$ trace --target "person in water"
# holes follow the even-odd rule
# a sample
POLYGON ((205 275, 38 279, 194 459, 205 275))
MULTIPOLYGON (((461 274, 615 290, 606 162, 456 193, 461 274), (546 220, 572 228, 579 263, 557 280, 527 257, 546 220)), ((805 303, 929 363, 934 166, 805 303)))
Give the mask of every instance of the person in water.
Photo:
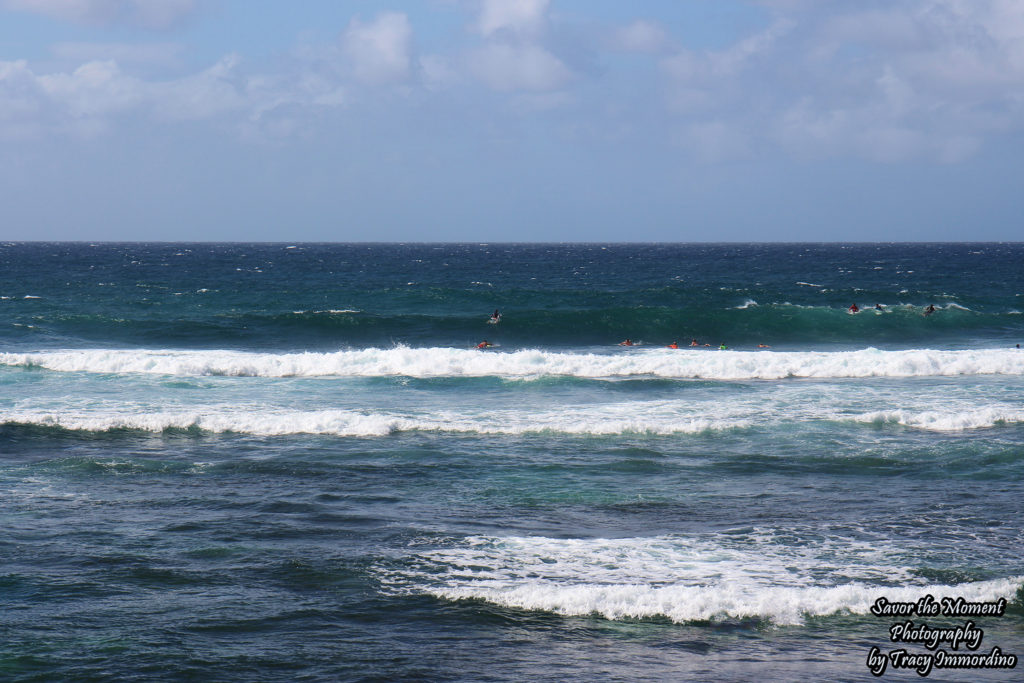
POLYGON ((690 346, 693 347, 698 347, 699 345, 698 341, 696 339, 692 339, 690 343, 690 346))
POLYGON ((489 348, 493 346, 489 341, 485 340, 483 340, 475 347, 479 349, 489 348))
POLYGON ((856 304, 857 303, 853 303, 848 309, 848 312, 853 314, 858 313, 860 309, 859 308, 856 304))
POLYGON ((719 346, 719 350, 726 350, 727 348, 725 344, 723 343, 719 346))
POLYGON ((762 343, 757 344, 757 348, 761 348, 763 349, 767 348, 771 348, 770 346, 762 343))
POLYGON ((930 304, 929 305, 926 309, 923 315, 928 316, 934 313, 936 309, 935 309, 934 305, 930 304))
POLYGON ((618 344, 621 346, 633 346, 634 344, 632 340, 628 338, 618 344))
POLYGON ((667 346, 667 348, 676 349, 680 348, 679 347, 678 343, 674 340, 672 343, 667 346))

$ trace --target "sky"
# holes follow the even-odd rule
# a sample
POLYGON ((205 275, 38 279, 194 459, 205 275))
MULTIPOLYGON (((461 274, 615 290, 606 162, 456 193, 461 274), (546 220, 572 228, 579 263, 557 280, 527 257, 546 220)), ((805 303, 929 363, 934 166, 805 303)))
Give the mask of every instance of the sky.
POLYGON ((1024 2, 1015 0, 476 0, 0 0, 0 240, 217 241, 719 242, 726 241, 1017 241, 1024 239, 1024 2))

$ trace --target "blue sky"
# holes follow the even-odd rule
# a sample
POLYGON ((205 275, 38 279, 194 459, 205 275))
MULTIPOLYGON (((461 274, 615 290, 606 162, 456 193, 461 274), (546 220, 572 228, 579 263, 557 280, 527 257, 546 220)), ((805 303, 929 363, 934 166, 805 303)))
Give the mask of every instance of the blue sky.
POLYGON ((1024 231, 1024 4, 1015 0, 663 0, 422 0, 410 2, 302 0, 0 0, 0 239, 322 241, 743 241, 1022 240, 1024 231))

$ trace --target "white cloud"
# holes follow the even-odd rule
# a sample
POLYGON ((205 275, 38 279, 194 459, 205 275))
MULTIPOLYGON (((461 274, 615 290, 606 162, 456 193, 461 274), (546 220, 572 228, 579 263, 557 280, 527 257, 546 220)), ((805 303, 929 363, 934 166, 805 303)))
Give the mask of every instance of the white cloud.
POLYGON ((24 60, 0 63, 0 138, 9 139, 31 138, 53 133, 90 136, 102 133, 120 117, 138 116, 164 122, 211 120, 221 120, 230 125, 245 126, 248 133, 252 133, 254 124, 270 129, 303 113, 343 106, 346 100, 344 86, 335 79, 308 72, 298 74, 245 75, 242 71, 240 57, 229 55, 206 69, 176 79, 149 81, 128 74, 113 60, 87 62, 70 71, 36 74, 24 60))
POLYGON ((865 2, 843 6, 812 2, 764 2, 776 10, 776 21, 767 29, 737 41, 725 49, 705 52, 681 50, 661 61, 669 106, 700 136, 723 140, 746 131, 801 157, 852 156, 891 164, 919 158, 948 164, 963 160, 980 149, 984 140, 1024 126, 1024 51, 1024 3, 1001 0, 920 0, 902 3, 865 2), (694 128, 695 122, 715 121, 722 128, 694 128))
POLYGON ((10 10, 21 11, 39 14, 63 21, 96 25, 127 24, 153 29, 164 29, 176 25, 196 10, 195 0, 0 0, 0 6, 10 10))
MULTIPOLYGON (((896 4, 873 0, 861 3, 769 2, 771 20, 715 50, 680 49, 665 25, 641 19, 619 27, 575 24, 562 15, 551 31, 548 0, 480 0, 464 42, 417 57, 409 17, 390 11, 366 20, 354 18, 331 45, 313 44, 259 73, 231 55, 207 68, 160 81, 147 74, 146 67, 182 67, 183 47, 172 43, 58 43, 50 48, 57 59, 46 63, 0 62, 0 137, 20 137, 36 130, 94 134, 121 117, 133 116, 159 122, 211 120, 220 125, 250 125, 259 130, 302 131, 302 123, 335 108, 366 100, 364 86, 403 84, 403 97, 419 88, 422 97, 404 97, 400 106, 415 106, 443 89, 448 94, 475 81, 509 95, 504 101, 525 116, 542 109, 578 104, 579 125, 600 128, 601 114, 612 102, 633 113, 616 115, 650 122, 667 139, 683 143, 705 160, 781 151, 804 157, 851 156, 889 162, 923 158, 953 164, 1002 135, 1024 131, 1024 3, 1007 0, 911 0, 896 4), (628 70, 618 70, 622 50, 653 52, 665 86, 658 99, 641 72, 648 60, 629 60, 628 70)), ((0 0, 0 6, 44 13, 76 21, 166 23, 192 9, 194 0, 165 0, 144 11, 143 0, 0 0)))
POLYGON ((239 56, 228 55, 212 66, 198 73, 179 79, 151 84, 149 89, 153 103, 159 106, 154 110, 158 116, 170 119, 195 120, 211 118, 230 111, 241 110, 254 105, 246 90, 246 81, 238 74, 239 56))
POLYGON ((95 61, 83 64, 71 73, 61 73, 39 76, 37 80, 46 94, 54 101, 59 102, 75 117, 93 117, 124 111, 140 104, 146 97, 143 82, 122 73, 115 61, 95 61))
POLYGON ((554 91, 566 85, 572 78, 572 72, 565 64, 540 42, 546 26, 549 0, 482 0, 476 30, 487 39, 483 46, 468 53, 469 71, 492 89, 505 92, 520 91, 539 93, 554 91))
POLYGON ((549 0, 483 0, 477 24, 477 30, 486 37, 497 33, 504 32, 522 36, 533 36, 541 32, 544 26, 546 12, 549 4, 549 0))
POLYGON ((474 53, 471 67, 477 76, 493 89, 504 91, 520 90, 537 91, 554 90, 566 84, 572 75, 569 69, 557 58, 540 46, 531 44, 515 45, 496 43, 488 45, 474 53))
POLYGON ((25 59, 11 62, 0 62, 0 139, 15 139, 33 134, 43 122, 40 117, 44 108, 43 95, 34 75, 29 68, 25 59))
POLYGON ((357 18, 352 19, 343 37, 344 50, 351 61, 354 75, 359 79, 369 83, 389 83, 407 81, 411 74, 410 63, 412 36, 411 26, 406 15, 401 13, 389 12, 377 16, 374 21, 364 24, 357 18))

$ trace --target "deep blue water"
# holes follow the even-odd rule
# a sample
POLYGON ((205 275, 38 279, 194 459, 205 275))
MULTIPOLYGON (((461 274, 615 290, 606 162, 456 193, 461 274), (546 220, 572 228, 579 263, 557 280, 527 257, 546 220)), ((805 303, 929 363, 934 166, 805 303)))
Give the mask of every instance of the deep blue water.
MULTIPOLYGON (((974 619, 985 631, 980 651, 1024 654, 1024 351, 1024 244, 545 245, 147 244, 16 243, 0 245, 0 680, 874 680, 865 663, 871 649, 928 652, 922 644, 889 641, 894 618, 870 614, 875 599, 914 601, 927 594, 1010 604, 1004 616, 974 619)), ((928 680, 1020 680, 1022 666, 1013 669, 933 670, 928 680)), ((967 617, 913 619, 940 626, 962 626, 967 617)), ((889 669, 885 679, 920 680, 918 673, 889 669)))

